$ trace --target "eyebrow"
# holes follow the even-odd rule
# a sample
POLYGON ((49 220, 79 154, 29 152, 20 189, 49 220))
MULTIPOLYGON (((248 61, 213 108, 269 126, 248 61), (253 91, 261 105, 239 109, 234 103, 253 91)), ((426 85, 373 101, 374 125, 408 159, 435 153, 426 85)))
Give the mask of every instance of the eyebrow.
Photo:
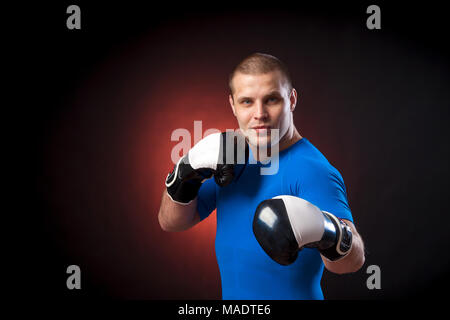
MULTIPOLYGON (((272 91, 263 97, 265 98, 273 96, 281 96, 281 93, 279 91, 276 90, 272 91)), ((239 101, 246 100, 248 99, 249 100, 253 100, 253 98, 251 97, 243 96, 241 97, 237 97, 238 102, 239 101)))
POLYGON ((237 101, 249 100, 253 100, 253 98, 244 96, 240 97, 237 97, 237 101))
POLYGON ((278 96, 281 96, 281 93, 279 91, 275 90, 271 92, 264 97, 276 96, 274 95, 278 96))

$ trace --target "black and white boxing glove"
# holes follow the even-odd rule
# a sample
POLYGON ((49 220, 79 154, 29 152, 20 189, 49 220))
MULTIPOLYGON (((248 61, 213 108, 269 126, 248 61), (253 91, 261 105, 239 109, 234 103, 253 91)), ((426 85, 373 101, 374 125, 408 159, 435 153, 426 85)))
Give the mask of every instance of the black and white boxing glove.
POLYGON ((278 196, 271 199, 265 200, 260 203, 256 210, 253 222, 253 231, 257 240, 266 253, 274 260, 282 265, 289 265, 295 261, 300 250, 305 247, 310 248, 317 248, 322 255, 327 259, 331 261, 339 260, 348 254, 351 248, 352 242, 352 232, 349 226, 329 212, 321 211, 318 207, 303 199, 292 196, 278 196))
POLYGON ((243 135, 233 132, 224 132, 209 135, 200 141, 183 157, 178 162, 174 167, 173 171, 168 175, 165 182, 168 194, 173 201, 182 204, 187 204, 197 197, 201 185, 205 180, 214 176, 215 182, 222 187, 227 185, 234 179, 234 168, 236 164, 245 163, 248 159, 249 154, 248 145, 243 135))

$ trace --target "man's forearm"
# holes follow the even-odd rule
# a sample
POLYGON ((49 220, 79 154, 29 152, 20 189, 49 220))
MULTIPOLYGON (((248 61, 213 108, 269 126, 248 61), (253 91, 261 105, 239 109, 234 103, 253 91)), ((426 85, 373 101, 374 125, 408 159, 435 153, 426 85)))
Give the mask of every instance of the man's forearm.
POLYGON ((352 247, 349 253, 343 258, 339 260, 335 261, 330 261, 323 257, 322 258, 323 261, 327 270, 334 273, 338 274, 342 274, 355 272, 359 270, 365 262, 364 249, 364 244, 361 237, 357 232, 356 229, 352 223, 348 221, 344 221, 349 225, 352 230, 353 236, 352 247))
POLYGON ((188 204, 184 205, 178 204, 171 200, 165 189, 164 190, 158 215, 158 219, 161 227, 164 231, 182 231, 188 229, 194 225, 198 222, 196 211, 197 199, 195 199, 188 204))

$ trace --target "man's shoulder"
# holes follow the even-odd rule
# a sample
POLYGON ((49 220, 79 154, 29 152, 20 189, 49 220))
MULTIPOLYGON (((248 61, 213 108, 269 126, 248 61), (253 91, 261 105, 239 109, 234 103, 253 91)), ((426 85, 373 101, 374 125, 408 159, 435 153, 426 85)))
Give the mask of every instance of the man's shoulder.
POLYGON ((310 176, 314 177, 314 176, 323 174, 327 174, 332 171, 332 167, 328 161, 324 161, 315 157, 298 156, 300 157, 291 158, 288 165, 290 170, 293 174, 300 175, 303 177, 310 176))
POLYGON ((326 158, 318 150, 313 147, 307 146, 303 148, 297 148, 291 151, 288 158, 287 165, 295 170, 322 170, 329 169, 330 164, 326 158))
POLYGON ((303 154, 300 152, 296 153, 292 153, 289 158, 284 169, 284 176, 288 178, 288 180, 302 180, 303 182, 308 181, 335 179, 335 177, 339 177, 341 175, 336 168, 332 166, 328 160, 324 157, 319 155, 303 154))

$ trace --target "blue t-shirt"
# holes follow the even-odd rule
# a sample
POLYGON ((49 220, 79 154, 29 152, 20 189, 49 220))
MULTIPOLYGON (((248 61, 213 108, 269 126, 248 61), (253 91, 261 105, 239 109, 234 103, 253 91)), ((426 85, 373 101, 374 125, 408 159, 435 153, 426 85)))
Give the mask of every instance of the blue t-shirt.
POLYGON ((249 164, 236 166, 234 181, 225 187, 218 187, 212 178, 205 181, 199 191, 197 209, 202 220, 217 208, 217 227, 215 244, 216 256, 220 271, 222 288, 222 299, 250 299, 287 299, 324 299, 320 284, 324 266, 323 262, 317 249, 307 248, 301 250, 295 262, 288 266, 282 266, 271 259, 262 249, 253 234, 252 227, 255 210, 260 202, 281 195, 290 195, 302 198, 312 203, 324 211, 330 212, 340 218, 353 221, 347 198, 346 189, 341 175, 327 160, 320 151, 309 142, 306 138, 302 138, 290 147, 279 152, 278 173, 270 175, 261 175, 261 167, 269 168, 272 164, 264 164, 255 161, 251 149, 249 164))

